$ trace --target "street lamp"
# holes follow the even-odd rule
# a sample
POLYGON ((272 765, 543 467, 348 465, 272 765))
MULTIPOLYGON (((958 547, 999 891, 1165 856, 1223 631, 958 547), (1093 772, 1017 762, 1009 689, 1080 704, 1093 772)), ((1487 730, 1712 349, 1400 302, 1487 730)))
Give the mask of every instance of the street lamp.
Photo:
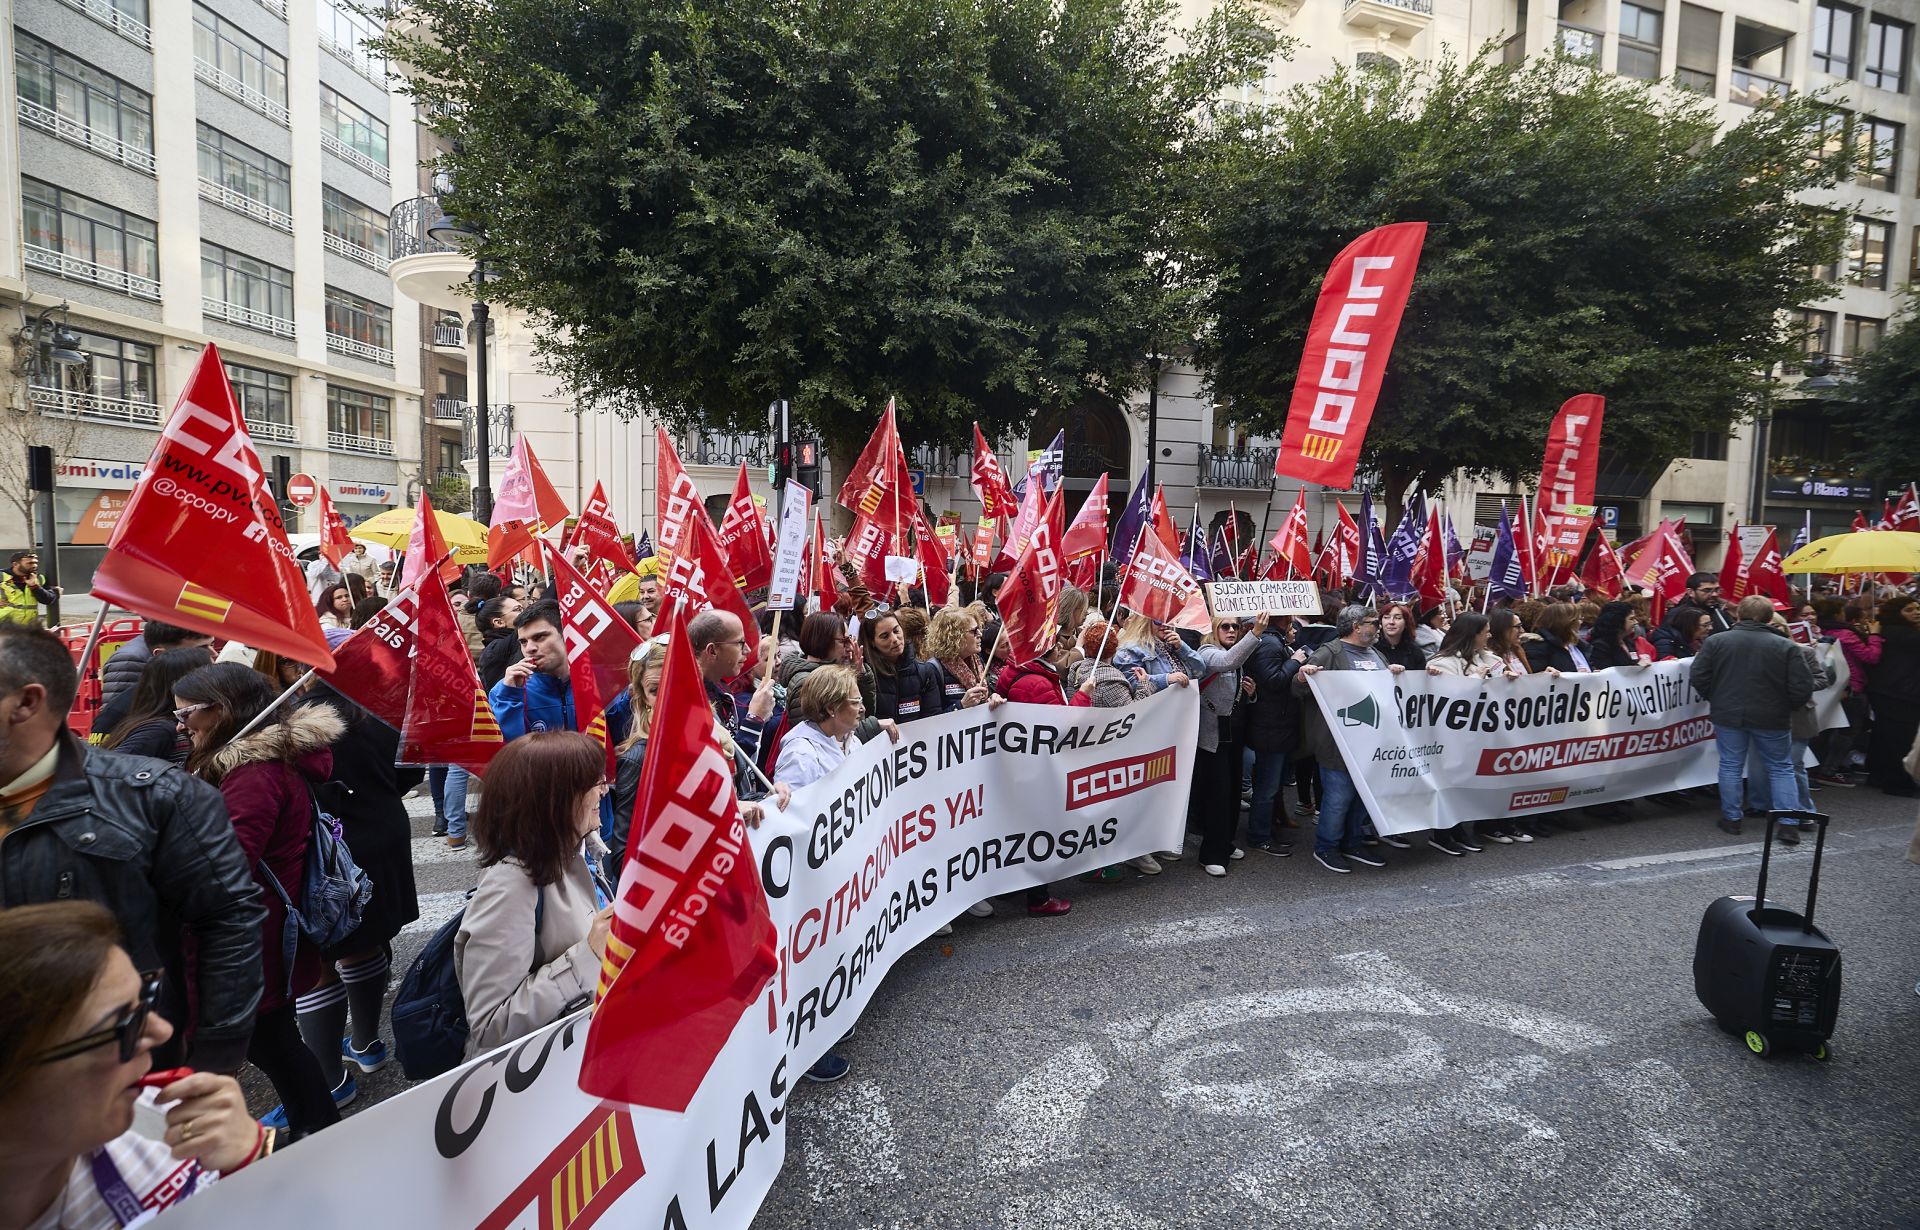
POLYGON ((30 380, 37 377, 43 380, 65 368, 87 366, 90 357, 82 350, 83 340, 71 327, 68 303, 64 302, 41 311, 20 333, 21 340, 31 343, 33 349, 28 358, 28 373, 30 380), (51 319, 55 312, 61 313, 61 321, 55 322, 51 319))
POLYGON ((1147 418, 1147 473, 1152 476, 1157 459, 1157 402, 1163 358, 1156 349, 1147 356, 1147 362, 1151 372, 1147 418))
MULTIPOLYGON (((486 268, 483 258, 476 254, 472 278, 476 296, 471 305, 472 325, 475 336, 475 374, 477 389, 474 418, 475 428, 476 481, 472 496, 473 517, 483 524, 490 522, 492 503, 490 480, 490 426, 488 396, 488 329, 491 308, 485 300, 486 268)), ((466 224, 442 208, 439 219, 428 227, 429 237, 452 248, 478 251, 485 241, 484 229, 466 224)), ((450 185, 437 177, 435 184, 436 199, 442 199, 450 185)))

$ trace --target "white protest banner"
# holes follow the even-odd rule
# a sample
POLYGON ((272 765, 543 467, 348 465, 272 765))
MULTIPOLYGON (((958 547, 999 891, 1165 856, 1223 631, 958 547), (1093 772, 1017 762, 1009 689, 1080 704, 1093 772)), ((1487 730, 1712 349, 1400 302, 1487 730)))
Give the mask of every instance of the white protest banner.
POLYGON ((1494 547, 1497 536, 1497 526, 1474 525, 1471 543, 1465 557, 1465 566, 1470 581, 1482 582, 1489 578, 1494 547))
POLYGON ((812 492, 806 486, 788 479, 783 490, 772 576, 767 603, 768 610, 790 610, 794 608, 801 582, 806 550, 809 540, 812 492))
POLYGON ((471 1230, 604 1226, 728 1230, 748 1228, 778 1173, 784 1156, 787 1098, 802 1073, 852 1027, 891 967, 973 902, 1073 876, 1180 843, 1193 765, 1199 688, 1171 688, 1126 709, 1088 709, 1020 704, 973 708, 903 726, 897 746, 884 737, 857 748, 831 776, 795 792, 785 811, 771 810, 750 838, 779 939, 780 972, 758 1002, 743 1015, 684 1114, 607 1106, 577 1087, 589 1017, 583 1012, 354 1115, 351 1128, 326 1132, 223 1180, 159 1218, 158 1227, 270 1226, 277 1230, 330 1230, 367 1222, 366 1191, 380 1192, 379 1225, 471 1230))
POLYGON ((1320 671, 1308 683, 1372 820, 1381 832, 1394 834, 1479 820, 1583 808, 1717 781, 1717 757, 1707 703, 1689 684, 1690 662, 1681 660, 1590 673, 1479 679, 1412 671, 1397 675, 1379 671, 1320 671))
POLYGON ((1214 616, 1252 618, 1262 613, 1277 615, 1321 615, 1322 606, 1317 583, 1310 579, 1294 580, 1266 580, 1210 582, 1205 585, 1214 616))

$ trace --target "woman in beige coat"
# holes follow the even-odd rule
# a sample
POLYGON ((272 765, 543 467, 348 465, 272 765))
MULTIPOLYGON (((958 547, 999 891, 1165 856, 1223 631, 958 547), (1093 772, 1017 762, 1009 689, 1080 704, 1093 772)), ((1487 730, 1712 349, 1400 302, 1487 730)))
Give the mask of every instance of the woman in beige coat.
POLYGON ((610 890, 597 873, 605 848, 598 837, 600 797, 605 793, 604 752, 599 742, 577 732, 558 731, 529 734, 506 744, 488 767, 485 791, 471 822, 483 869, 456 937, 454 959, 470 1029, 466 1053, 470 1058, 531 1034, 590 1001, 599 976, 611 917, 610 890))

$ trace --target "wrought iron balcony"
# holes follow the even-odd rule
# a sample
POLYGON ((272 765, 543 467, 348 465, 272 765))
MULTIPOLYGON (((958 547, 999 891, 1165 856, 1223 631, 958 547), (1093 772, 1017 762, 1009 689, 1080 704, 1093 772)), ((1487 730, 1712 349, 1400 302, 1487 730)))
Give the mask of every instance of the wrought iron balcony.
POLYGON ((68 5, 145 49, 150 46, 150 30, 147 25, 121 11, 105 0, 64 0, 68 5))
POLYGON ((323 132, 321 136, 322 149, 366 173, 384 184, 390 182, 390 173, 387 165, 347 145, 332 134, 323 132))
POLYGON ((370 267, 378 272, 386 273, 388 262, 385 256, 361 245, 331 233, 323 233, 323 247, 328 251, 370 267))
POLYGON ((327 437, 327 445, 329 449, 377 456, 390 457, 394 455, 393 441, 387 439, 329 430, 327 437))
POLYGON ((394 354, 391 349, 371 345, 350 337, 329 331, 327 335, 327 348, 330 352, 342 354, 390 367, 394 365, 394 354))
POLYGON ((1277 449, 1273 447, 1216 448, 1202 443, 1198 448, 1198 484, 1204 488, 1248 489, 1265 490, 1274 485, 1277 449))
POLYGON ((911 468, 922 471, 931 477, 949 477, 962 478, 971 476, 972 452, 970 448, 956 449, 947 445, 920 444, 914 447, 908 455, 911 468))
POLYGON ((85 419, 137 426, 158 426, 161 422, 161 410, 155 402, 139 399, 117 398, 45 386, 34 386, 29 388, 29 402, 42 413, 58 417, 85 419))
POLYGON ((464 421, 470 405, 467 401, 450 397, 437 396, 432 399, 433 417, 438 420, 464 421))
POLYGON ((434 322, 432 344, 437 347, 465 350, 466 345, 466 335, 464 323, 457 321, 441 320, 434 322))
POLYGON ((208 317, 251 328, 286 338, 295 338, 295 324, 292 319, 279 317, 225 301, 209 297, 203 297, 203 314, 208 317))
POLYGON ((298 443, 294 427, 289 423, 257 418, 251 415, 245 415, 245 422, 248 432, 254 440, 274 443, 291 444, 298 443))
POLYGON ((455 253, 458 249, 432 236, 429 231, 445 214, 434 196, 423 196, 410 199, 395 205, 389 216, 389 248, 391 259, 398 260, 411 256, 429 253, 455 253))
MULTIPOLYGON (((512 452, 514 405, 490 405, 488 412, 488 454, 491 459, 509 458, 512 452)), ((476 407, 470 404, 463 416, 463 460, 471 461, 477 459, 477 435, 476 407)))
POLYGON ((702 431, 687 437, 683 443, 683 458, 686 464, 734 468, 743 463, 752 468, 770 466, 774 455, 770 443, 764 436, 710 433, 702 431))
POLYGON ((283 126, 289 125, 289 113, 285 102, 271 98, 208 62, 195 58, 195 74, 197 78, 267 116, 283 126))

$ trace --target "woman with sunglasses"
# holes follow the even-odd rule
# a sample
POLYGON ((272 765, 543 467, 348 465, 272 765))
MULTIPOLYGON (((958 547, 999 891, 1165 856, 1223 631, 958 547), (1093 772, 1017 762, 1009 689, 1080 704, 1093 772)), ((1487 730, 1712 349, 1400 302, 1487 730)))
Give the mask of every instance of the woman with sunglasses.
POLYGON ((211 652, 204 648, 174 648, 151 657, 134 688, 129 711, 108 736, 103 746, 123 754, 146 756, 183 766, 191 749, 191 741, 183 736, 174 714, 173 684, 186 675, 213 662, 211 652))
POLYGON ((272 1152, 274 1134, 251 1120, 239 1083, 230 1076, 204 1072, 151 1073, 153 1050, 171 1037, 173 1027, 152 1008, 160 990, 161 974, 136 972, 112 915, 98 904, 77 901, 25 906, 0 911, 0 1226, 47 1230, 118 1230, 115 1204, 160 1212, 193 1195, 215 1174, 229 1174, 272 1152))
POLYGON ((606 849, 600 838, 600 800, 609 788, 604 780, 604 749, 598 740, 569 730, 532 733, 507 743, 488 766, 481 800, 470 821, 483 869, 455 936, 454 961, 470 1029, 466 1052, 469 1058, 529 1035, 590 1001, 598 980, 611 917, 611 890, 597 871, 606 849))
POLYGON ((338 1122, 338 1108, 354 1096, 350 1080, 330 1087, 318 1062, 302 1040, 296 1021, 296 997, 313 988, 320 978, 321 954, 289 926, 288 905, 300 906, 315 809, 311 789, 331 776, 332 746, 345 730, 339 718, 327 710, 276 710, 251 733, 235 738, 279 696, 272 683, 250 667, 229 661, 195 670, 175 684, 176 716, 193 741, 186 769, 219 788, 264 906, 262 968, 265 982, 247 1058, 266 1074, 281 1097, 292 1140, 338 1122))

